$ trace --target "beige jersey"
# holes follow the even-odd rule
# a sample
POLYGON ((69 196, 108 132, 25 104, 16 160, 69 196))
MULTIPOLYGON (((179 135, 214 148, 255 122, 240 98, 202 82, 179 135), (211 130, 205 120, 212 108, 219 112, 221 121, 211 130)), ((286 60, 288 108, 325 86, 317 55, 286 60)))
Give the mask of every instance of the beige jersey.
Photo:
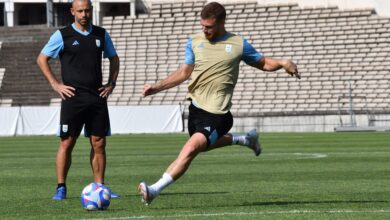
MULTIPOLYGON (((218 114, 223 114, 228 112, 232 106, 231 102, 234 88, 237 82, 239 71, 239 62, 243 59, 244 43, 249 45, 251 50, 251 56, 249 59, 245 59, 246 62, 254 62, 260 60, 261 56, 257 51, 240 36, 227 32, 221 40, 215 42, 211 42, 205 38, 203 33, 195 35, 190 38, 192 44, 190 45, 192 50, 194 69, 191 76, 191 81, 189 85, 187 98, 192 99, 196 104, 200 108, 211 113, 218 114)), ((191 64, 191 62, 187 62, 187 56, 189 44, 187 44, 186 59, 186 64, 191 64)))

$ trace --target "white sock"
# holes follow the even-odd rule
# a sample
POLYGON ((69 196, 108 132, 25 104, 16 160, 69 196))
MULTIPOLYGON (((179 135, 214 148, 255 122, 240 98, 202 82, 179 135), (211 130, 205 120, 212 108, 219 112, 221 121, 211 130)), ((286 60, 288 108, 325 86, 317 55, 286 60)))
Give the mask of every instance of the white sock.
POLYGON ((153 191, 155 191, 151 193, 158 195, 161 191, 175 181, 173 179, 168 173, 164 173, 160 179, 155 183, 149 187, 153 191))
POLYGON ((246 146, 250 143, 249 142, 246 137, 246 135, 244 135, 232 134, 232 145, 241 145, 246 146))

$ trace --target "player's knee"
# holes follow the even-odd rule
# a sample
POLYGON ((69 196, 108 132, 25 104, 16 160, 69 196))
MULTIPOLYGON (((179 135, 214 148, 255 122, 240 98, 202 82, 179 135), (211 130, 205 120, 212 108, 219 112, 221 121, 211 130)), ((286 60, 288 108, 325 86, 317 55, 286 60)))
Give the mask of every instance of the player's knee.
POLYGON ((61 149, 65 151, 72 151, 73 148, 75 144, 76 140, 76 138, 72 137, 67 137, 69 138, 65 138, 61 139, 60 146, 61 149))
POLYGON ((105 152, 105 139, 104 137, 92 136, 91 139, 91 146, 93 149, 94 153, 100 154, 104 154, 105 152))
POLYGON ((90 139, 91 139, 91 143, 95 146, 104 146, 105 144, 105 137, 93 136, 91 136, 90 139))

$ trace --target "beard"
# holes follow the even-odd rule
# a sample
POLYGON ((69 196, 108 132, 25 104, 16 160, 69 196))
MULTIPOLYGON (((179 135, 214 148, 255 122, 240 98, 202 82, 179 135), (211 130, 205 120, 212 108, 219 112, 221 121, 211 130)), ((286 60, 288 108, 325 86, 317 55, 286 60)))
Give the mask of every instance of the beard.
POLYGON ((80 18, 82 19, 78 19, 79 24, 84 25, 82 26, 87 25, 89 24, 91 19, 85 18, 80 18))
POLYGON ((205 38, 210 41, 211 41, 215 40, 215 34, 210 34, 204 33, 205 38))

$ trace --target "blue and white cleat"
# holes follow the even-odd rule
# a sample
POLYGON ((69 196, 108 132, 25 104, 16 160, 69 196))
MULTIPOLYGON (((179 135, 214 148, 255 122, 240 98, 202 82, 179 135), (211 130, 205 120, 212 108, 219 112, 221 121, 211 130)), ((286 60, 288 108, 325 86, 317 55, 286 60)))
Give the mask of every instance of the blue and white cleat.
POLYGON ((152 201, 155 197, 151 192, 148 185, 144 182, 141 182, 138 187, 139 194, 141 197, 141 201, 146 205, 150 205, 152 201))
POLYGON ((119 194, 112 192, 112 190, 110 188, 103 184, 99 183, 97 183, 98 185, 109 190, 110 194, 110 198, 118 198, 121 196, 119 194))
POLYGON ((63 186, 58 188, 57 187, 56 192, 52 198, 54 200, 61 200, 66 199, 67 190, 65 186, 63 186))
POLYGON ((111 192, 110 196, 111 194, 111 198, 118 198, 121 196, 119 194, 112 192, 111 192))
POLYGON ((262 150, 261 143, 259 141, 259 135, 256 130, 257 129, 252 129, 246 134, 246 138, 248 141, 248 147, 253 150, 256 156, 259 156, 261 154, 262 150))

